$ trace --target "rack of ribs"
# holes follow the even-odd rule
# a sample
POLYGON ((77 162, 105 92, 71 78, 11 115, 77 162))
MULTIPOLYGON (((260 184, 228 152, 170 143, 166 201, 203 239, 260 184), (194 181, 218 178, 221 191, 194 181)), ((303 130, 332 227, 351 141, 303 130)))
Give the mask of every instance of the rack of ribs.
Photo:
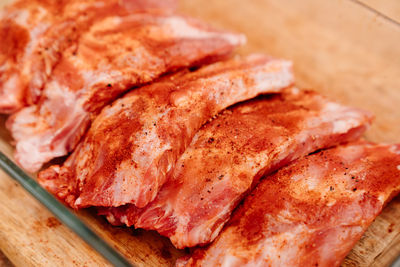
POLYGON ((29 60, 30 66, 30 78, 27 86, 25 99, 28 105, 36 104, 40 101, 41 94, 48 80, 51 77, 54 67, 58 64, 66 50, 75 49, 78 44, 80 37, 92 27, 97 22, 109 17, 124 16, 137 13, 149 12, 157 14, 172 14, 175 10, 177 4, 175 0, 166 0, 162 1, 150 0, 101 0, 79 1, 69 1, 63 11, 61 18, 56 22, 42 35, 29 60))
POLYGON ((370 114, 361 110, 344 106, 331 101, 314 92, 290 88, 279 94, 263 97, 234 106, 203 127, 196 135, 190 145, 178 161, 169 181, 165 184, 154 201, 142 209, 129 205, 113 208, 102 208, 99 213, 106 216, 112 224, 123 224, 157 231, 168 237, 177 248, 181 248, 207 244, 215 239, 237 205, 258 181, 264 175, 270 173, 296 159, 317 150, 358 138, 366 129, 372 119, 370 114))
POLYGON ((104 109, 94 121, 84 140, 62 167, 54 166, 40 173, 39 180, 46 188, 75 208, 81 208, 91 206, 118 206, 130 203, 142 208, 153 200, 161 187, 166 181, 168 172, 174 169, 176 161, 186 148, 195 134, 205 122, 230 105, 249 99, 263 93, 278 92, 292 83, 293 79, 290 62, 259 55, 251 55, 243 59, 238 58, 209 65, 193 72, 183 71, 131 92, 104 109))
POLYGON ((54 0, 46 1, 34 0, 28 1, 18 0, 0 11, 0 36, 2 40, 0 44, 0 113, 12 113, 29 104, 37 103, 45 83, 50 76, 54 67, 58 62, 64 50, 74 45, 79 35, 90 27, 94 21, 110 16, 125 15, 136 12, 150 11, 155 12, 170 12, 174 10, 176 4, 174 0, 162 1, 158 3, 153 0, 149 1, 141 0, 127 0, 121 1, 117 0, 63 1, 54 0))
POLYGON ((28 59, 32 54, 30 47, 35 47, 44 33, 53 23, 56 19, 51 12, 59 12, 64 8, 63 4, 52 1, 47 5, 42 1, 24 1, 20 0, 0 11, 0 37, 2 41, 0 43, 0 113, 10 113, 15 111, 24 106, 24 87, 29 79, 29 77, 23 78, 23 74, 29 75, 29 61, 28 59))
POLYGON ((153 12, 140 12, 125 16, 109 16, 96 22, 85 32, 81 34, 75 45, 68 47, 52 71, 51 77, 47 80, 38 103, 27 107, 12 115, 7 122, 7 126, 16 142, 15 160, 25 169, 32 172, 39 170, 44 163, 56 157, 63 156, 74 149, 93 119, 104 106, 128 90, 153 81, 164 74, 185 67, 192 67, 220 59, 229 55, 234 49, 245 41, 244 36, 216 30, 196 20, 182 16, 153 12))
POLYGON ((209 247, 196 250, 191 257, 179 260, 177 266, 340 266, 342 261, 383 208, 400 190, 400 145, 379 145, 363 142, 358 142, 319 152, 303 158, 280 170, 275 174, 264 179, 236 211, 219 236, 209 247))

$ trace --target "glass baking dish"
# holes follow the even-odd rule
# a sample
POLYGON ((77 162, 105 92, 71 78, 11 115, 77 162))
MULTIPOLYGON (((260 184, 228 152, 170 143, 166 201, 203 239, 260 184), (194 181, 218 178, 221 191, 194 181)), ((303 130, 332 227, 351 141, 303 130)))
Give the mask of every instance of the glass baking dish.
POLYGON ((2 152, 0 150, 0 167, 12 178, 16 181, 29 193, 33 196, 59 219, 59 220, 73 231, 87 243, 111 263, 116 266, 131 266, 131 264, 121 255, 109 245, 75 215, 66 207, 43 188, 32 178, 28 175, 13 162, 2 152))

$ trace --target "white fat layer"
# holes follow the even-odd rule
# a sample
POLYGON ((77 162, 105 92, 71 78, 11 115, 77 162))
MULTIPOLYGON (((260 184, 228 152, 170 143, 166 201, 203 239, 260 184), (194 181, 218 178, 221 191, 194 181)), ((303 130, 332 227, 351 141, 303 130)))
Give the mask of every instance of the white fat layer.
POLYGON ((382 204, 386 202, 385 201, 387 198, 388 197, 384 194, 379 194, 378 199, 382 204))
POLYGON ((82 200, 79 196, 75 201, 75 203, 74 204, 78 206, 82 203, 82 200))
MULTIPOLYGON (((252 86, 254 88, 249 96, 249 90, 245 90, 247 85, 244 83, 243 78, 232 79, 231 77, 239 77, 233 72, 226 73, 207 79, 207 82, 215 83, 218 86, 214 86, 214 94, 209 98, 215 101, 218 105, 226 103, 226 98, 221 97, 220 94, 223 88, 230 86, 234 86, 238 88, 237 92, 241 92, 242 96, 235 95, 235 98, 247 99, 262 93, 270 93, 280 91, 281 88, 289 86, 293 81, 294 77, 291 71, 292 63, 284 60, 270 60, 266 64, 253 68, 248 74, 248 79, 252 79, 254 83, 252 86)), ((183 103, 188 103, 191 101, 187 101, 183 103)), ((239 73, 243 71, 238 71, 239 73)))
POLYGON ((400 155, 400 145, 392 145, 389 150, 391 152, 395 154, 400 155))
POLYGON ((107 220, 112 224, 115 224, 116 220, 114 216, 110 211, 106 216, 107 220))
POLYGON ((258 251, 261 251, 262 255, 261 257, 255 257, 255 259, 247 264, 247 266, 262 266, 264 259, 269 258, 271 259, 271 266, 278 266, 282 265, 286 266, 290 266, 292 262, 296 259, 299 253, 299 249, 302 243, 307 240, 301 240, 300 236, 306 239, 307 235, 307 230, 303 225, 299 225, 290 232, 285 232, 281 234, 276 235, 272 238, 268 238, 263 240, 264 241, 258 244, 258 251), (283 252, 280 246, 281 241, 287 241, 287 244, 283 250, 283 252), (294 246, 290 244, 296 243, 300 245, 294 246), (279 254, 282 257, 278 257, 279 254))
POLYGON ((326 205, 329 207, 330 207, 336 204, 337 200, 333 198, 329 198, 329 199, 326 205))
MULTIPOLYGON (((175 234, 171 237, 171 241, 177 246, 182 248, 196 245, 199 243, 207 243, 214 240, 218 235, 226 222, 229 218, 228 214, 233 210, 236 199, 232 199, 232 201, 224 206, 219 212, 219 213, 212 217, 199 223, 196 227, 193 227, 189 232, 187 229, 187 225, 191 219, 196 213, 189 213, 185 212, 185 208, 183 204, 179 205, 176 218, 178 219, 177 228, 175 234), (226 217, 225 221, 220 221, 223 217, 226 217), (219 221, 217 228, 215 225, 216 221, 219 221), (216 227, 212 232, 211 230, 210 229, 216 227)), ((217 195, 221 194, 225 187, 225 185, 220 185, 218 183, 214 185, 214 188, 219 189, 219 192, 213 192, 213 194, 217 195)), ((221 184, 225 183, 224 181, 220 181, 221 184)))
POLYGON ((333 133, 345 133, 350 129, 354 128, 359 125, 360 125, 360 114, 355 112, 353 113, 348 113, 348 117, 347 117, 346 121, 335 121, 333 124, 333 133), (349 117, 352 115, 354 115, 354 117, 349 117))
MULTIPOLYGON (((191 25, 189 21, 183 17, 177 16, 169 16, 164 18, 160 17, 159 16, 158 21, 159 25, 154 26, 155 31, 160 31, 164 33, 168 32, 171 37, 176 38, 199 39, 209 39, 213 38, 224 39, 229 43, 233 45, 240 45, 246 43, 246 37, 241 34, 236 34, 224 32, 219 32, 211 30, 203 29, 195 25, 191 25)), ((122 18, 120 17, 114 17, 106 19, 103 23, 106 25, 115 25, 122 24, 130 20, 134 21, 144 15, 131 15, 131 16, 122 18)))
POLYGON ((28 20, 31 15, 30 11, 28 10, 18 10, 17 16, 13 16, 14 21, 19 24, 21 25, 28 26, 28 20))
POLYGON ((82 72, 82 75, 87 84, 87 88, 91 88, 94 85, 100 83, 107 84, 109 81, 118 82, 118 79, 123 75, 120 71, 116 70, 107 70, 106 72, 97 70, 93 71, 87 70, 82 72))
POLYGON ((75 95, 56 83, 53 82, 48 86, 46 94, 49 98, 45 104, 41 106, 40 113, 46 113, 54 108, 55 105, 64 105, 63 109, 68 110, 66 114, 65 122, 62 127, 53 132, 47 125, 54 125, 54 116, 38 116, 34 109, 38 108, 34 106, 26 108, 19 112, 13 126, 13 130, 16 129, 14 137, 17 137, 17 147, 15 157, 24 168, 33 172, 38 170, 42 164, 50 159, 64 155, 68 152, 66 148, 68 147, 67 143, 70 139, 69 136, 73 136, 80 129, 80 125, 87 119, 87 114, 80 105, 75 105, 75 95), (64 138, 62 138, 62 142, 58 142, 54 146, 53 141, 58 135, 63 134, 66 128, 71 128, 64 138), (62 102, 58 101, 60 96, 64 96, 62 102), (36 122, 31 126, 31 122, 36 122), (22 128, 22 131, 17 130, 22 128), (43 118, 47 119, 45 122, 43 118), (31 155, 28 157, 25 155, 31 155))
POLYGON ((343 106, 337 103, 329 102, 324 107, 322 111, 326 115, 321 117, 326 121, 333 121, 333 133, 344 133, 360 124, 360 120, 362 115, 356 111, 343 106))
MULTIPOLYGON (((113 184, 115 188, 114 198, 126 202, 132 201, 132 199, 138 199, 143 190, 148 190, 154 186, 158 187, 158 181, 153 182, 156 184, 143 184, 141 179, 137 178, 144 176, 149 167, 149 162, 152 163, 152 158, 158 159, 164 153, 172 148, 172 144, 160 142, 157 131, 157 126, 151 126, 154 122, 158 123, 163 117, 168 115, 171 109, 167 109, 163 112, 155 112, 152 117, 146 120, 148 125, 144 125, 141 131, 131 137, 130 142, 138 144, 138 149, 135 149, 131 156, 131 158, 120 163, 116 172, 117 174, 117 178, 113 184), (130 162, 132 158, 139 167, 137 168, 130 168, 130 162), (121 191, 125 191, 130 190, 130 194, 120 193, 121 191), (137 190, 132 191, 132 188, 137 188, 137 190), (124 199, 120 199, 122 195, 124 199)), ((154 190, 155 194, 157 190, 154 190)))
MULTIPOLYGON (((305 242, 308 235, 307 230, 303 225, 298 225, 297 227, 288 232, 277 234, 269 238, 264 238, 257 243, 252 245, 251 248, 247 247, 242 249, 240 246, 240 242, 233 240, 220 240, 222 246, 219 246, 218 242, 213 245, 206 258, 203 262, 206 263, 208 262, 219 263, 223 266, 265 266, 265 259, 268 259, 268 265, 275 266, 291 266, 299 253, 299 249, 304 241, 305 242), (233 251, 228 248, 224 247, 224 243, 228 244, 232 244, 232 242, 239 242, 236 246, 237 246, 233 251), (282 248, 283 241, 286 241, 286 245, 282 248), (294 241, 299 245, 294 246, 292 245, 294 241), (300 239, 299 236, 303 236, 304 240, 300 239)), ((230 239, 226 232, 222 239, 230 239)), ((237 235, 234 233, 229 233, 233 236, 237 235)), ((235 227, 229 231, 235 231, 235 227)))
POLYGON ((308 190, 312 191, 313 190, 316 188, 319 182, 318 179, 311 177, 309 177, 305 179, 305 182, 308 187, 308 190))
POLYGON ((173 34, 176 38, 183 38, 200 39, 217 38, 221 39, 222 38, 226 40, 233 45, 241 44, 245 43, 246 39, 244 35, 231 34, 227 33, 213 32, 202 30, 189 24, 188 21, 181 17, 173 16, 174 17, 169 17, 165 19, 165 24, 170 27, 173 34))
POLYGON ((121 215, 120 221, 125 224, 128 225, 129 221, 128 220, 127 215, 123 215, 122 217, 121 215))
MULTIPOLYGON (((280 88, 289 86, 294 80, 293 74, 291 70, 293 64, 289 61, 281 60, 272 60, 267 63, 260 71, 255 71, 255 75, 252 75, 257 86, 262 89, 267 88, 271 88, 270 92, 278 91, 280 88)), ((262 93, 262 91, 258 93, 262 93)))
POLYGON ((1 97, 0 102, 9 103, 16 103, 19 92, 18 88, 19 88, 20 81, 18 75, 13 74, 5 83, 4 83, 1 89, 0 93, 1 97))
POLYGON ((300 92, 300 91, 297 87, 293 87, 291 91, 294 95, 298 95, 300 92))
POLYGON ((40 38, 41 35, 49 28, 49 24, 45 23, 40 23, 30 31, 30 41, 25 49, 25 55, 29 55, 28 56, 32 54, 39 43, 41 39, 40 38))
POLYGON ((228 254, 227 254, 223 256, 221 263, 221 267, 231 267, 240 265, 240 262, 238 258, 232 255, 228 254))

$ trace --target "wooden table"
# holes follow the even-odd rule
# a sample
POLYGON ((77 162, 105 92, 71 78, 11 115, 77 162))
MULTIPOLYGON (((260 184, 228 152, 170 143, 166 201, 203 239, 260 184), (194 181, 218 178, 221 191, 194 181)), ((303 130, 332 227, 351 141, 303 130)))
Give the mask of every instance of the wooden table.
MULTIPOLYGON (((297 84, 302 87, 310 87, 346 104, 366 108, 376 113, 376 121, 366 135, 369 140, 383 142, 400 142, 400 0, 280 0, 215 0, 211 1, 197 0, 180 0, 180 12, 201 18, 217 26, 245 33, 248 38, 248 45, 238 53, 261 52, 294 60, 297 84)), ((106 261, 58 221, 19 186, 4 174, 0 172, 0 248, 16 266, 107 266, 106 261)), ((140 266, 172 265, 175 259, 185 252, 174 250, 168 240, 152 232, 112 227, 102 219, 85 211, 78 214, 130 260, 140 266)), ((400 198, 396 198, 376 220, 344 262, 344 266, 387 266, 400 252, 400 198)), ((11 153, 10 138, 3 128, 5 117, 0 117, 0 150, 11 153)), ((0 0, 0 4, 8 1, 0 0)))

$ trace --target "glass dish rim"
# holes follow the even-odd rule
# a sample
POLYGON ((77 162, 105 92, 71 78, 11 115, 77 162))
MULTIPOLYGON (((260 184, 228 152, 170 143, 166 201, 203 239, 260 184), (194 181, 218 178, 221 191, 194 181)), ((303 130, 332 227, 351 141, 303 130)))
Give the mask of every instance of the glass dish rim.
POLYGON ((95 250, 110 263, 115 266, 127 267, 134 266, 123 256, 119 252, 113 248, 80 219, 74 214, 62 203, 42 187, 29 175, 25 172, 0 150, 0 168, 11 178, 20 184, 23 188, 46 208, 61 222, 75 233, 80 238, 88 244, 92 248, 95 250))

